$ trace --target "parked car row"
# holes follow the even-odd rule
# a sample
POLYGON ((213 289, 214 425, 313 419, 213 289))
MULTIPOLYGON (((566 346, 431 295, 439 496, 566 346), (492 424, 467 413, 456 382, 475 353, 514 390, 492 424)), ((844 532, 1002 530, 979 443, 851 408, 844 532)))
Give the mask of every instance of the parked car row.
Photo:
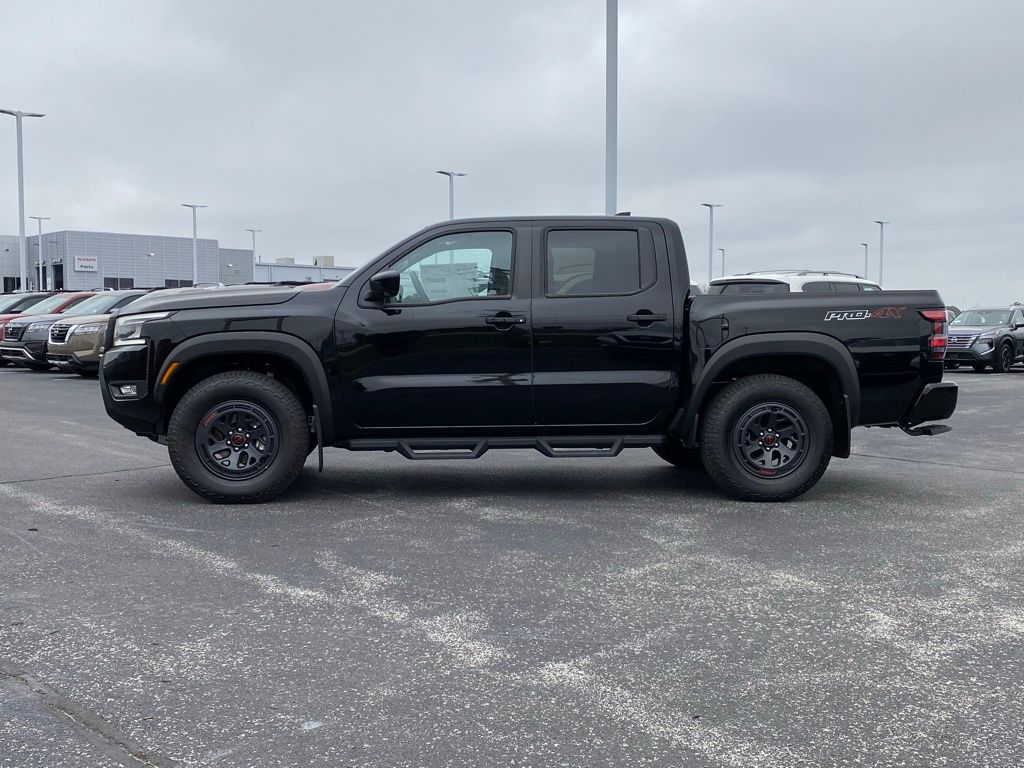
POLYGON ((1024 362, 1024 306, 1013 305, 1008 307, 974 308, 963 311, 949 322, 946 361, 946 367, 954 369, 963 364, 971 365, 975 371, 980 372, 990 368, 999 373, 1007 372, 1015 363, 1024 362))
POLYGON ((0 363, 16 365, 43 372, 53 367, 91 377, 98 372, 100 351, 111 313, 146 294, 146 290, 119 290, 121 291, 21 294, 0 297, 0 308, 0 363))

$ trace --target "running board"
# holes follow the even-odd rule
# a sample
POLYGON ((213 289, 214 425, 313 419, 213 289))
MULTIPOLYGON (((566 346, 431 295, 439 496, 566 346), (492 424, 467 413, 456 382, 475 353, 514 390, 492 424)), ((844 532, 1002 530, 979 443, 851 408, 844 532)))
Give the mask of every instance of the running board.
POLYGON ((458 438, 356 439, 343 442, 338 446, 354 451, 395 451, 412 460, 476 459, 491 449, 533 449, 551 458, 615 457, 625 448, 643 448, 661 445, 665 440, 664 435, 642 435, 638 436, 582 436, 458 438))
POLYGON ((900 425, 900 429, 910 436, 935 436, 949 432, 953 429, 947 425, 937 424, 929 424, 917 427, 911 427, 904 425, 900 425))

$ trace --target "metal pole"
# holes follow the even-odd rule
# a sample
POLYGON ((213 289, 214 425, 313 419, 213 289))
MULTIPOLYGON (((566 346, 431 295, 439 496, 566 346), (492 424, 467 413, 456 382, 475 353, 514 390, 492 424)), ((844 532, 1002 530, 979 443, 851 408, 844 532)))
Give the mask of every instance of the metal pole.
POLYGON ((868 243, 860 243, 860 245, 864 247, 864 278, 867 279, 868 277, 868 270, 869 266, 868 261, 868 243))
POLYGON ((180 204, 184 207, 188 207, 192 209, 193 227, 193 279, 192 283, 194 287, 199 281, 198 253, 197 244, 197 209, 209 207, 208 206, 199 204, 180 204))
POLYGON ((43 269, 43 252, 42 229, 42 221, 51 219, 47 217, 32 216, 31 218, 37 221, 38 227, 38 239, 37 246, 39 257, 37 290, 41 291, 45 289, 43 269))
POLYGON ((263 231, 259 229, 247 228, 247 230, 252 234, 252 250, 254 266, 253 267, 253 281, 257 281, 256 275, 255 264, 259 263, 256 251, 256 233, 263 231))
POLYGON ((714 209, 722 206, 721 204, 707 203, 702 203, 702 206, 709 208, 709 230, 708 253, 708 278, 709 284, 713 277, 713 253, 714 249, 713 245, 714 217, 714 209))
POLYGON ((20 269, 20 287, 25 291, 28 287, 28 273, 27 244, 25 232, 24 176, 23 169, 23 154, 22 113, 16 113, 17 159, 18 205, 19 213, 18 219, 19 229, 20 269))
POLYGON ((723 278, 726 274, 726 267, 725 269, 726 261, 725 248, 718 248, 721 254, 722 274, 723 278))
POLYGON ((449 220, 454 220, 454 175, 449 175, 448 179, 449 181, 449 220))
POLYGON ((617 38, 618 0, 607 0, 606 19, 606 142, 605 215, 612 215, 616 214, 617 180, 617 38))
POLYGON ((882 285, 884 270, 884 226, 891 222, 889 221, 875 220, 875 223, 879 224, 880 228, 879 247, 879 284, 882 285))

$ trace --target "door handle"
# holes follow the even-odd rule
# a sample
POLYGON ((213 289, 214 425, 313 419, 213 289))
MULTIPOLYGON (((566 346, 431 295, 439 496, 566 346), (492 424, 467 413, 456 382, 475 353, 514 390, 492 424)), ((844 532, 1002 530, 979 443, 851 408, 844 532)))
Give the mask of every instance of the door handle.
POLYGON ((485 323, 494 326, 499 330, 506 330, 517 324, 525 324, 527 321, 526 315, 522 313, 513 313, 505 311, 501 311, 485 317, 485 323))
POLYGON ((649 310, 640 310, 635 314, 630 314, 625 318, 630 322, 635 322, 642 326, 647 326, 657 321, 665 321, 668 315, 662 314, 657 314, 653 313, 649 310))

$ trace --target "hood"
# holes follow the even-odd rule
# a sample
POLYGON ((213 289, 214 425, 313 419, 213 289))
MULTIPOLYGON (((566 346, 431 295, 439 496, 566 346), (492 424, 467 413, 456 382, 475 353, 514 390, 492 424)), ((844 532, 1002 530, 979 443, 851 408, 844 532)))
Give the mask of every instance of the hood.
POLYGON ((948 326, 947 335, 976 335, 982 333, 1002 330, 1006 330, 1006 326, 998 325, 990 326, 948 326))
POLYGON ((155 291, 129 304, 119 311, 119 316, 124 316, 152 312, 192 309, 281 304, 290 300, 305 290, 327 290, 336 287, 337 283, 314 283, 295 286, 279 284, 242 285, 210 288, 182 288, 155 291))
POLYGON ((55 319, 63 324, 76 326, 88 324, 94 324, 101 323, 106 324, 111 318, 111 314, 97 314, 95 315, 57 315, 55 319))
POLYGON ((38 322, 53 322, 68 317, 60 313, 54 313, 38 315, 33 315, 28 312, 23 314, 15 315, 11 316, 10 324, 27 325, 38 322))

